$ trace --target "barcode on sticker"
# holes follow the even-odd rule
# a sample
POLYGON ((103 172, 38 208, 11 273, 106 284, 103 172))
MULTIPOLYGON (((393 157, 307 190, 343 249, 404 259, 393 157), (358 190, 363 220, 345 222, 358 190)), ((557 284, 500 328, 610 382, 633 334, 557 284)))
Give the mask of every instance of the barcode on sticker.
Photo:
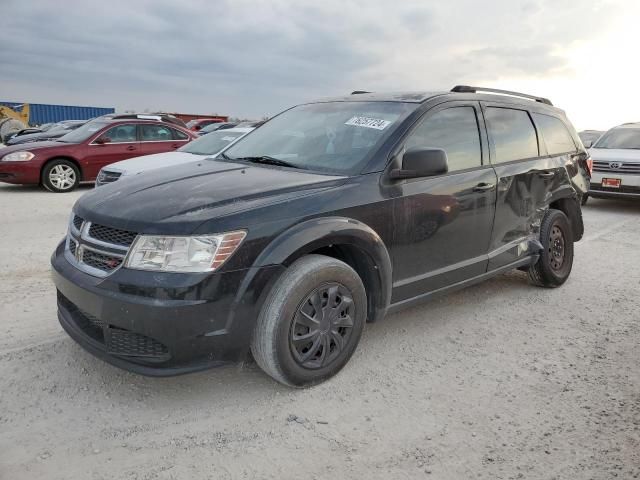
POLYGON ((361 117, 355 116, 344 123, 347 125, 357 126, 376 129, 381 130, 385 129, 391 122, 387 120, 373 118, 367 117, 361 117))

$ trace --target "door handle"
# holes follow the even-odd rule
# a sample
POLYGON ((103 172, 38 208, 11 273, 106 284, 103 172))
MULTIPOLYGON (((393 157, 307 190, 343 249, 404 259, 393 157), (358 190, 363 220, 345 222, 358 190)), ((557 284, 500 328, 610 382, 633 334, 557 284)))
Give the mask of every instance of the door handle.
POLYGON ((478 192, 488 191, 493 189, 495 186, 495 184, 482 182, 484 183, 480 183, 473 188, 473 191, 478 192))
POLYGON ((132 151, 136 149, 136 147, 132 145, 125 148, 127 149, 125 150, 132 151))
POLYGON ((555 174, 556 173, 552 171, 550 172, 546 171, 548 172, 540 172, 539 171, 538 176, 545 178, 550 178, 554 176, 555 174))

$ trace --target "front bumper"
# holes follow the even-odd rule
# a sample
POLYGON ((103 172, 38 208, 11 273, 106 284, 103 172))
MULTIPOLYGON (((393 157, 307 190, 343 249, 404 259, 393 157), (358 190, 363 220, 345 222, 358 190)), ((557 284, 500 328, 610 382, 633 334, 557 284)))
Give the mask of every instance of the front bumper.
POLYGON ((593 172, 589 190, 589 196, 596 198, 640 198, 640 175, 624 173, 604 172, 593 172), (602 178, 616 178, 621 180, 621 184, 620 188, 602 187, 602 178))
POLYGON ((181 374, 243 360, 247 354, 254 325, 266 293, 285 267, 279 265, 210 274, 186 274, 146 272, 122 269, 105 278, 94 277, 79 270, 68 262, 64 255, 64 243, 60 243, 52 257, 52 276, 58 292, 58 317, 62 326, 69 335, 89 352, 118 367, 141 374, 155 376, 167 376, 181 374))
MULTIPOLYGON (((27 162, 4 162, 0 161, 0 182, 16 184, 38 184, 40 181, 40 162, 32 160, 27 162)), ((3 154, 0 150, 0 158, 3 154)))

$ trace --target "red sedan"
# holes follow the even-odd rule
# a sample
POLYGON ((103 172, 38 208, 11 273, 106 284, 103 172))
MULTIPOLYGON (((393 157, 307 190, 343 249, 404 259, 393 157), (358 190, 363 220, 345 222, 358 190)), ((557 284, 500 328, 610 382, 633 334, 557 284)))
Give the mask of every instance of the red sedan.
POLYGON ((55 141, 37 142, 0 148, 0 182, 16 184, 41 184, 52 192, 65 192, 73 190, 81 182, 94 181, 101 168, 112 163, 134 157, 172 151, 197 137, 195 133, 173 124, 159 120, 143 119, 122 119, 101 117, 86 124, 55 141))

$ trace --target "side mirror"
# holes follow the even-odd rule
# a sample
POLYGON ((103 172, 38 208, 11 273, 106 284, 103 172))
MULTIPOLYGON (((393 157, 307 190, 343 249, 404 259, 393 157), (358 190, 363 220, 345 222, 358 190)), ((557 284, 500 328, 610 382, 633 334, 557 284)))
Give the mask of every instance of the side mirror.
POLYGON ((584 142, 583 143, 584 147, 588 149, 589 148, 591 148, 594 142, 592 140, 588 140, 584 142))
POLYGON ((448 164, 446 152, 442 149, 438 149, 417 147, 413 147, 406 150, 403 156, 401 169, 392 170, 390 173, 391 178, 400 179, 426 177, 448 173, 448 164))
POLYGON ((102 137, 98 137, 95 141, 96 145, 97 144, 101 145, 112 142, 110 138, 105 136, 100 136, 102 137))

